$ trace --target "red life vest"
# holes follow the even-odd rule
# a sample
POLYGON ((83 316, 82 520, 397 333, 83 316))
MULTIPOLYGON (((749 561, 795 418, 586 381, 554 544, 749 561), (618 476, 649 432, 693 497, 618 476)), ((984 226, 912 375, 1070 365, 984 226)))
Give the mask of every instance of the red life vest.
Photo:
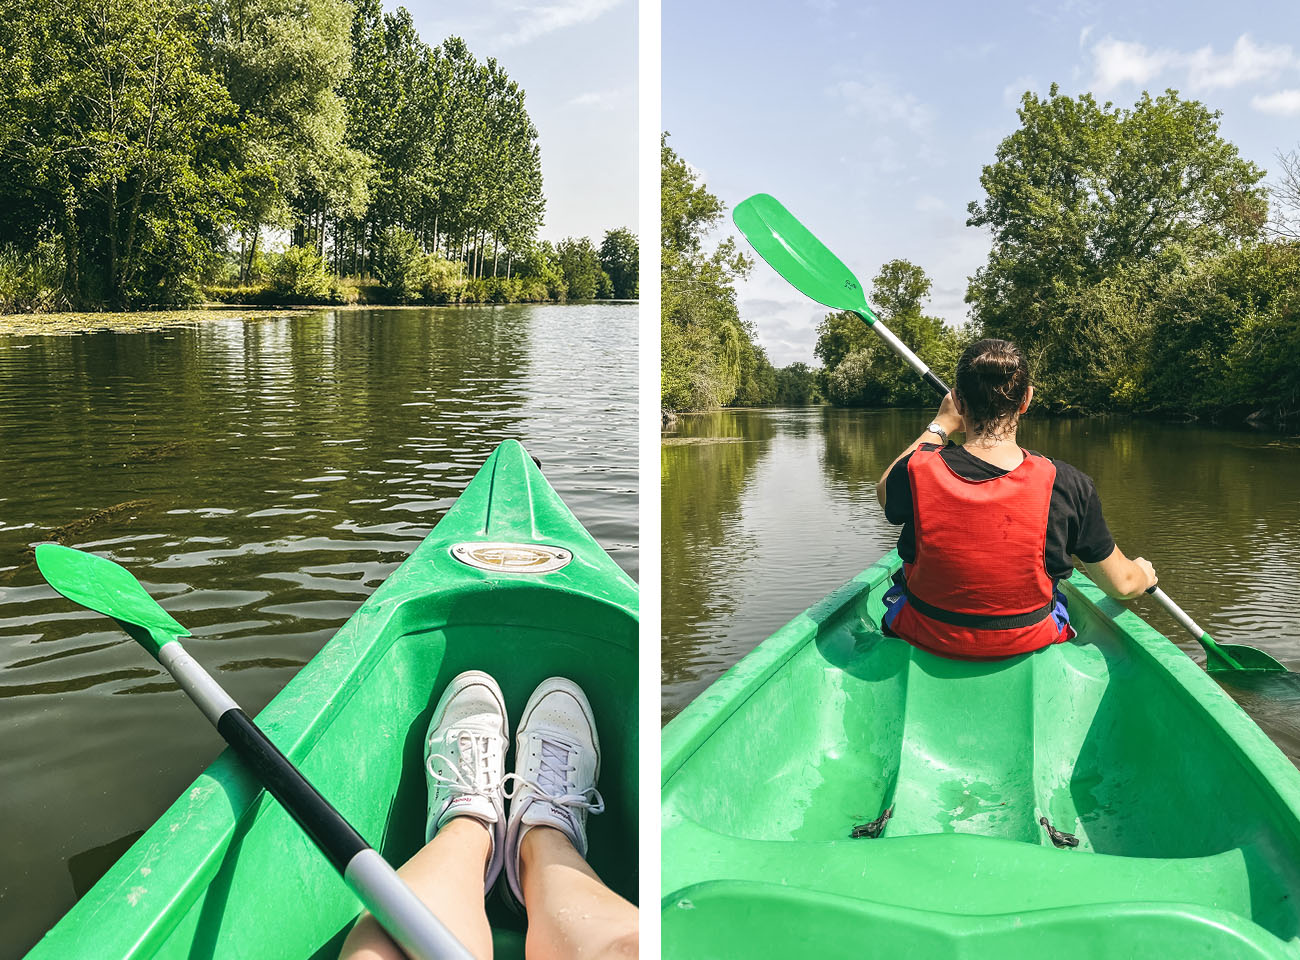
POLYGON ((889 623, 892 632, 913 644, 944 656, 966 659, 999 658, 1032 651, 1075 636, 1066 619, 1055 617, 1055 585, 1045 569, 1045 547, 1049 510, 1056 468, 1049 458, 1026 452, 1023 462, 1003 476, 977 481, 961 477, 945 462, 937 445, 923 444, 909 457, 908 468, 912 494, 916 560, 905 566, 906 598, 889 623))

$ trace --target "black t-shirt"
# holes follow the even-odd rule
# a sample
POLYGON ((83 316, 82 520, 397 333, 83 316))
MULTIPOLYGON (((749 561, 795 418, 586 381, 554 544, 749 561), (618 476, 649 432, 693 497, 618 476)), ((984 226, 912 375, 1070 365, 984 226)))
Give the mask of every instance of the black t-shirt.
MULTIPOLYGON (((1107 558, 1116 546, 1103 517, 1100 500, 1090 477, 1063 461, 1053 460, 1056 472, 1049 508, 1045 550, 1045 569, 1053 580, 1068 577, 1073 568, 1071 554, 1088 563, 1097 563, 1107 558)), ((914 562, 916 553, 912 494, 908 469, 910 454, 897 463, 886 478, 886 520, 892 524, 902 525, 897 546, 902 561, 914 562)), ((948 443, 939 454, 946 464, 961 478, 980 481, 1004 476, 1008 472, 972 455, 959 445, 948 443)))

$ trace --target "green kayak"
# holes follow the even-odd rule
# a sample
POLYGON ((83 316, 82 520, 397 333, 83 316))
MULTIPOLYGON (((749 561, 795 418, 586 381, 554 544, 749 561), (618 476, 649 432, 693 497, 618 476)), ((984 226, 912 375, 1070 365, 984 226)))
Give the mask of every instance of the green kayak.
MULTIPOLYGON (((263 730, 370 843, 396 866, 422 846, 427 799, 423 761, 424 737, 433 707, 450 678, 471 667, 492 673, 505 693, 512 728, 535 684, 554 674, 574 679, 587 693, 596 716, 602 750, 600 785, 607 811, 589 820, 590 863, 615 891, 635 901, 637 880, 637 587, 574 518, 518 442, 507 441, 499 446, 432 533, 256 718, 263 730)), ((333 958, 361 907, 316 846, 227 750, 209 767, 28 955, 33 960, 80 958, 333 958)), ((489 903, 497 957, 523 957, 524 921, 492 897, 489 903)), ((202 645, 193 643, 190 651, 203 660, 202 645)))
POLYGON ((881 634, 882 597, 899 562, 893 553, 774 634, 703 693, 663 730, 663 953, 672 958, 906 957, 910 960, 1137 957, 1292 958, 1300 956, 1300 773, 1236 704, 1179 649, 1077 572, 1064 586, 1078 639, 1004 661, 977 663, 942 659, 881 634))

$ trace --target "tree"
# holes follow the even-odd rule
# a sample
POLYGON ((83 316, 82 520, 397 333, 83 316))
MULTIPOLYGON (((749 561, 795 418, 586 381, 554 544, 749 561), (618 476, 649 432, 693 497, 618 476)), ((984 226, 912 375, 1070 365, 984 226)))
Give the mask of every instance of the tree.
POLYGON ((265 225, 294 228, 293 241, 324 253, 327 217, 354 216, 366 209, 368 162, 363 154, 346 143, 346 110, 337 92, 351 72, 352 49, 350 41, 353 12, 348 0, 219 0, 213 5, 208 32, 208 55, 241 114, 243 159, 252 181, 244 192, 238 224, 241 231, 241 282, 257 252, 260 229, 265 225))
POLYGON ((774 403, 785 406, 798 406, 816 404, 823 401, 819 384, 819 371, 801 362, 795 362, 776 371, 776 387, 774 403))
POLYGON ((1219 114, 1170 90, 1155 99, 1145 92, 1131 110, 1098 104, 1090 94, 1070 99, 1053 85, 1046 99, 1026 92, 1018 112, 1022 126, 1000 143, 995 162, 983 169, 984 202, 970 203, 968 225, 990 228, 993 242, 988 261, 972 279, 966 298, 985 333, 1015 340, 1031 357, 1035 378, 1050 406, 1080 405, 1110 392, 1109 385, 1088 382, 1078 375, 1087 350, 1085 317, 1077 310, 1090 287, 1148 264, 1159 273, 1183 269, 1197 258, 1218 253, 1259 234, 1268 213, 1261 169, 1240 157, 1236 148, 1218 134, 1219 114))
MULTIPOLYGON (((709 409, 733 402, 748 372, 761 370, 752 325, 739 317, 734 282, 748 274, 752 262, 737 250, 734 239, 726 238, 709 254, 703 250, 703 237, 722 216, 726 207, 699 182, 696 173, 668 146, 666 133, 661 143, 661 402, 668 410, 709 409)), ((756 397, 747 389, 745 402, 767 402, 771 396, 756 397)))
MULTIPOLYGON (((931 399, 930 390, 855 314, 841 312, 829 314, 819 324, 814 354, 825 364, 828 398, 839 406, 903 406, 924 405, 931 399)), ((880 320, 943 378, 951 379, 967 332, 946 327, 940 318, 927 316, 922 312, 933 283, 921 267, 898 258, 885 263, 873 280, 871 302, 880 320)))
POLYGON ((637 236, 625 228, 619 228, 606 232, 600 248, 600 260, 602 268, 609 277, 613 288, 613 297, 617 299, 636 299, 638 294, 639 250, 637 236))
POLYGON ((610 280, 601 267, 600 258, 592 242, 586 238, 571 238, 560 241, 556 249, 559 265, 564 278, 568 300, 586 300, 610 297, 612 290, 610 280))
POLYGON ((222 83, 200 56, 201 7, 186 0, 158 0, 142 5, 119 0, 71 0, 58 4, 13 0, 0 7, 0 139, 6 169, 0 187, 0 244, 13 243, 22 252, 49 238, 62 248, 67 297, 74 305, 170 303, 190 297, 193 279, 234 206, 240 173, 235 107, 222 83))

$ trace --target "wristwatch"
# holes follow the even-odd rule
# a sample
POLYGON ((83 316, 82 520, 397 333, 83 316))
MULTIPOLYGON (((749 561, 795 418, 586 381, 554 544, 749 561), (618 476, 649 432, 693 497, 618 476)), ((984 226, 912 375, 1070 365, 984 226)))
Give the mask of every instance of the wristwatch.
POLYGON ((940 437, 941 444, 946 444, 948 440, 948 433, 941 427, 937 421, 932 421, 927 428, 927 432, 932 433, 940 437))

